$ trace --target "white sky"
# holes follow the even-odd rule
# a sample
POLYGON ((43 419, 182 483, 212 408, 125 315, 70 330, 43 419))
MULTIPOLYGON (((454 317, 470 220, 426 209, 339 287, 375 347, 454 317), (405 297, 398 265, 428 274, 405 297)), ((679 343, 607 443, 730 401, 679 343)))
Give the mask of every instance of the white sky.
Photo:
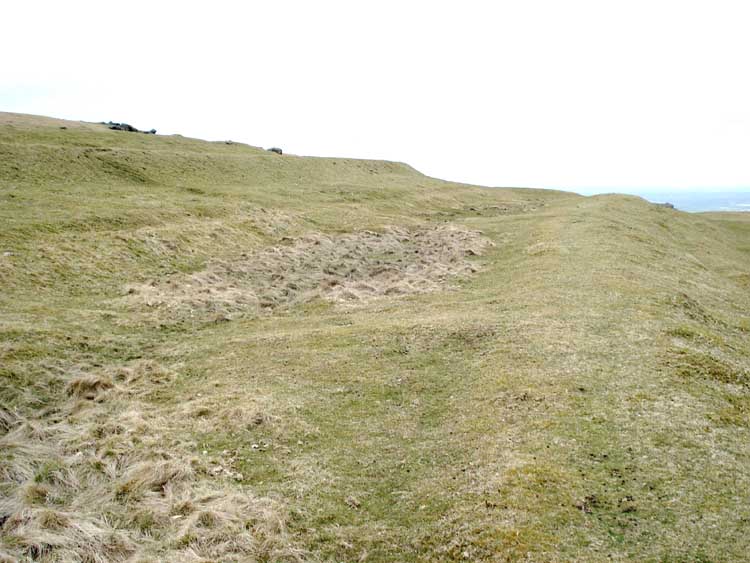
POLYGON ((633 0, 393 1, 149 1, 5 0, 0 7, 0 110, 93 121, 126 121, 137 127, 210 139, 231 139, 261 146, 279 146, 294 154, 375 158, 405 161, 431 176, 487 185, 611 189, 638 188, 750 188, 750 1, 633 0))

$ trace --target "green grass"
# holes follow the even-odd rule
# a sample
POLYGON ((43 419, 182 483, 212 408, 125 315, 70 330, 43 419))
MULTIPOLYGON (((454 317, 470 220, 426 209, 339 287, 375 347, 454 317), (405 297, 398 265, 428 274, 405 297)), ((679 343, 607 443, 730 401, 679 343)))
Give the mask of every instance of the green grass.
POLYGON ((184 560, 193 552, 206 560, 413 561, 749 561, 750 421, 747 242, 750 220, 739 214, 684 214, 628 196, 580 196, 544 190, 487 189, 429 179, 403 164, 276 155, 245 145, 107 131, 105 127, 2 113, 0 120, 0 253, 0 387, 2 444, 3 550, 52 562, 97 553, 105 559, 184 560), (478 272, 444 281, 437 291, 386 296, 350 303, 327 300, 325 293, 266 310, 237 307, 228 316, 202 305, 180 311, 128 300, 128 286, 173 283, 178 292, 208 272, 222 274, 215 284, 250 284, 242 267, 273 246, 288 248, 308 233, 338 235, 398 226, 413 234, 446 223, 480 232, 495 245, 466 258, 478 272), (71 384, 86 376, 114 382, 90 401, 73 396, 71 384), (56 541, 50 536, 50 521, 63 530, 56 541))

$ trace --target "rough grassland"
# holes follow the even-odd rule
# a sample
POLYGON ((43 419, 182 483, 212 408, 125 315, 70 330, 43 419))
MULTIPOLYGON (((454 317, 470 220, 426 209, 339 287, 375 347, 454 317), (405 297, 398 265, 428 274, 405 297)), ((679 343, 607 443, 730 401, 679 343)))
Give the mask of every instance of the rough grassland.
POLYGON ((77 561, 750 561, 750 219, 741 214, 690 215, 623 196, 583 197, 552 191, 480 188, 433 180, 400 163, 281 156, 243 145, 109 131, 103 126, 0 113, 0 560, 77 561))

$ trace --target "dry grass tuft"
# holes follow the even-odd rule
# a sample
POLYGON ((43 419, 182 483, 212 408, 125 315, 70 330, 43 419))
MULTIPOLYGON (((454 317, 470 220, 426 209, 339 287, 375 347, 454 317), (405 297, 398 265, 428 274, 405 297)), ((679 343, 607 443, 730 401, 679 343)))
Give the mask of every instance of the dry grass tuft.
POLYGON ((58 457, 56 461, 39 464, 40 460, 56 452, 29 452, 20 459, 17 449, 10 463, 28 465, 27 469, 13 472, 16 481, 3 480, 3 489, 12 491, 12 495, 0 500, 0 521, 2 525, 2 547, 18 557, 41 561, 120 561, 130 558, 139 550, 146 556, 150 553, 162 561, 184 561, 194 557, 226 561, 260 558, 282 561, 300 561, 300 551, 294 548, 286 530, 286 513, 278 502, 238 493, 214 478, 200 476, 187 458, 155 461, 137 460, 141 456, 124 457, 112 464, 88 454, 58 457))
POLYGON ((111 370, 111 376, 114 381, 130 386, 141 383, 150 384, 164 384, 172 381, 174 377, 174 373, 157 362, 150 360, 138 360, 128 366, 119 366, 111 370))
POLYGON ((229 429, 237 431, 245 429, 252 429, 260 427, 268 428, 279 425, 281 421, 280 417, 264 410, 259 405, 254 405, 253 408, 231 406, 216 410, 217 419, 221 424, 223 428, 229 429))
MULTIPOLYGON (((178 421, 170 421, 140 404, 136 394, 173 380, 174 371, 145 358, 122 366, 103 366, 100 374, 77 374, 65 385, 66 396, 52 418, 26 419, 5 410, 1 413, 7 430, 0 438, 0 524, 2 532, 0 546, 9 557, 47 562, 70 561, 123 561, 135 557, 141 560, 180 561, 192 560, 227 561, 263 558, 281 561, 297 561, 300 557, 285 529, 286 512, 279 502, 238 493, 233 483, 237 481, 234 471, 210 471, 220 466, 210 460, 201 460, 191 455, 191 443, 171 442, 165 452, 165 436, 178 421), (79 409, 81 399, 88 401, 79 409), (106 393, 108 401, 100 400, 106 393)), ((220 412, 244 425, 265 424, 274 418, 257 409, 241 409, 242 415, 224 407, 220 412)))
POLYGON ((232 313, 250 312, 255 314, 320 298, 335 302, 360 302, 383 296, 429 292, 444 288, 452 278, 470 275, 478 270, 469 258, 481 255, 491 242, 478 232, 451 225, 408 230, 403 228, 390 227, 381 232, 363 231, 340 235, 309 234, 298 239, 286 238, 279 245, 248 254, 233 262, 216 262, 202 271, 147 283, 127 285, 128 302, 160 310, 171 317, 192 317, 196 315, 212 315, 216 318, 230 318, 232 313))
POLYGON ((218 560, 231 561, 249 558, 276 561, 301 561, 303 553, 299 550, 291 548, 284 516, 277 503, 267 499, 261 500, 245 494, 209 495, 193 500, 186 511, 184 502, 178 505, 180 510, 171 517, 180 524, 173 545, 176 552, 185 556, 192 555, 204 559, 214 561, 218 560))
POLYGON ((19 421, 18 416, 14 413, 4 407, 0 407, 0 434, 4 434, 11 430, 19 421))
MULTIPOLYGON (((0 450, 4 455, 0 457, 0 483, 17 487, 25 482, 33 481, 37 471, 45 462, 56 457, 58 449, 55 441, 60 439, 61 432, 53 430, 49 425, 36 421, 23 420, 12 430, 0 438, 0 450)), ((7 507, 10 497, 10 494, 0 501, 0 516, 8 514, 3 511, 7 507)))
POLYGON ((190 479, 193 475, 193 470, 189 465, 171 460, 154 462, 141 462, 130 468, 115 487, 115 492, 118 498, 137 498, 149 492, 164 494, 168 488, 190 479))
POLYGON ((3 531, 13 542, 22 556, 35 561, 88 561, 93 562, 124 561, 136 551, 135 545, 127 535, 99 522, 44 508, 32 509, 20 510, 5 521, 3 531))
POLYGON ((113 388, 114 384, 111 378, 103 375, 88 374, 84 374, 73 378, 68 383, 66 387, 66 391, 69 396, 80 399, 89 400, 95 400, 100 399, 105 392, 113 388))

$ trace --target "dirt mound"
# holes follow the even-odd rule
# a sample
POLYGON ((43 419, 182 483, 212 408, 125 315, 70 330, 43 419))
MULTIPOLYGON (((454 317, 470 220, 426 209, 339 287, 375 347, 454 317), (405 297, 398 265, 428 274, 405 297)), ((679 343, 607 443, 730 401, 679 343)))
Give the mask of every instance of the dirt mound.
POLYGON ((451 279, 475 273, 477 268, 470 258, 481 255, 490 242, 478 232, 450 225, 413 229, 390 227, 381 232, 365 231, 336 235, 312 233, 300 238, 283 238, 278 245, 247 254, 232 262, 216 262, 199 272, 127 286, 127 302, 164 310, 179 317, 199 315, 205 313, 225 315, 240 311, 257 313, 322 298, 333 302, 356 302, 384 296, 428 292, 447 287, 451 279))

